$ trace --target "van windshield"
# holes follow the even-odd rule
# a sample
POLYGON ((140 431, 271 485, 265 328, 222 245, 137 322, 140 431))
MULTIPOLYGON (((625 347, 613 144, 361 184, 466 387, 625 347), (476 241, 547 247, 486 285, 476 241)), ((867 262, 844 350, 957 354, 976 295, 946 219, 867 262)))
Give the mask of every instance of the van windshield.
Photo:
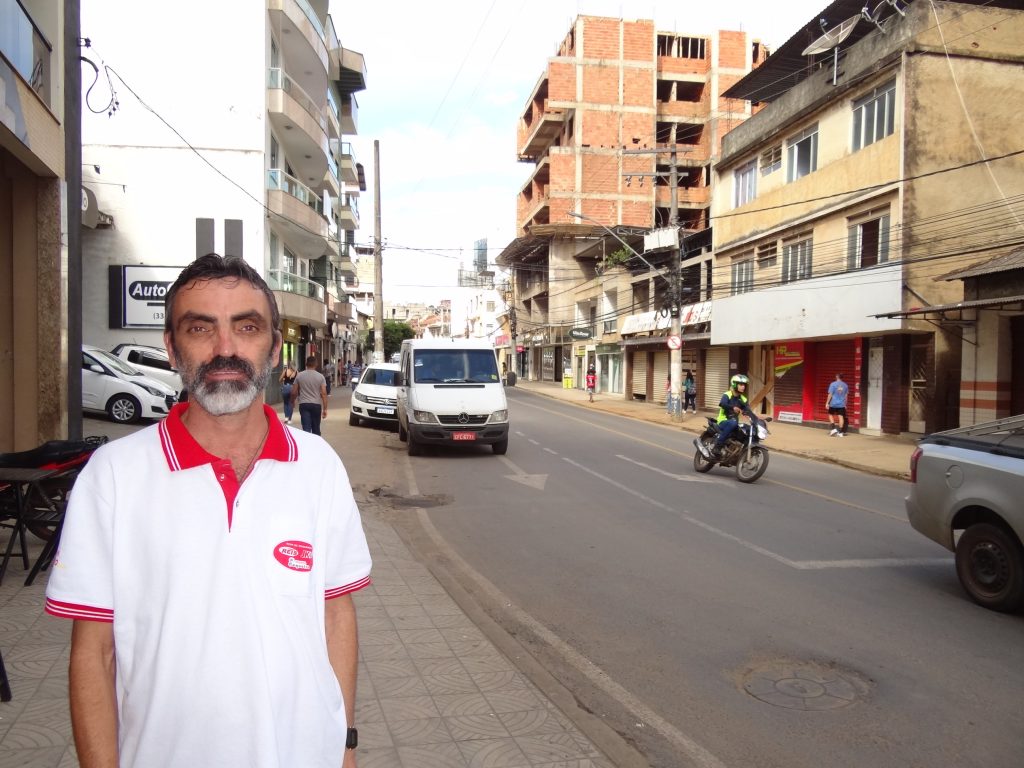
POLYGON ((497 383, 499 380, 494 351, 486 349, 449 349, 429 350, 415 350, 413 362, 413 381, 421 383, 497 383))

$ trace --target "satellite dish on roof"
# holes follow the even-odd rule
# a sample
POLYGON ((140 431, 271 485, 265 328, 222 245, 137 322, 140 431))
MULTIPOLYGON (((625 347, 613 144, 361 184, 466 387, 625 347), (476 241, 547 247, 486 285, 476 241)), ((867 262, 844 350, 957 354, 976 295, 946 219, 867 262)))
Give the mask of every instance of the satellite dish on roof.
POLYGON ((824 53, 836 47, 848 38, 862 17, 858 14, 847 19, 838 25, 828 30, 820 37, 803 50, 801 56, 809 56, 824 53))

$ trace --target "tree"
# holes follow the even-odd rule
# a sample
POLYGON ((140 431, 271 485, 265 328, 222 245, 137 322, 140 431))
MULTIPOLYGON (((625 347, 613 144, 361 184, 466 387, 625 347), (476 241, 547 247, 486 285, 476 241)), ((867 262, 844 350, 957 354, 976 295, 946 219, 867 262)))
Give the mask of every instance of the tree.
MULTIPOLYGON (((399 351, 403 340, 413 338, 415 334, 412 328, 408 323, 394 320, 384 320, 384 357, 385 361, 389 360, 393 354, 399 351)), ((375 338, 374 331, 372 328, 368 333, 367 345, 371 348, 375 348, 375 338)))

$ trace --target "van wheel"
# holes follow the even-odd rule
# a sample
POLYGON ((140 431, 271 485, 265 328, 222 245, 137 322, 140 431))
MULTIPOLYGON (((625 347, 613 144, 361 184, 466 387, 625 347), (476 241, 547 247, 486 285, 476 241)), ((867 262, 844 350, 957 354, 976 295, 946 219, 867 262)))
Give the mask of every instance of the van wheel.
POLYGON ((423 452, 423 448, 422 444, 415 440, 411 434, 407 434, 407 448, 409 456, 420 456, 423 452))
POLYGON ((117 394, 108 402, 106 410, 109 416, 115 422, 124 424, 129 423, 133 423, 139 420, 141 411, 139 401, 133 396, 126 394, 117 394))
POLYGON ((507 438, 492 444, 493 453, 496 455, 504 455, 507 453, 508 445, 508 440, 507 438))
POLYGON ((398 424, 398 437, 401 442, 406 442, 408 439, 408 434, 401 421, 399 419, 398 424))

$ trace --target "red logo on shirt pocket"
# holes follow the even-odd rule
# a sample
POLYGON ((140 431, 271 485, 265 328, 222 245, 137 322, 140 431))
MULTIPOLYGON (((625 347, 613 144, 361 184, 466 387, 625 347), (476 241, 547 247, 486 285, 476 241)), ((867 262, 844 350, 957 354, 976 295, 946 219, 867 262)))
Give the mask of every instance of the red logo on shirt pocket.
POLYGON ((306 542, 289 540, 274 546, 274 558, 282 565, 292 570, 304 572, 311 571, 313 563, 313 553, 312 546, 306 542))

